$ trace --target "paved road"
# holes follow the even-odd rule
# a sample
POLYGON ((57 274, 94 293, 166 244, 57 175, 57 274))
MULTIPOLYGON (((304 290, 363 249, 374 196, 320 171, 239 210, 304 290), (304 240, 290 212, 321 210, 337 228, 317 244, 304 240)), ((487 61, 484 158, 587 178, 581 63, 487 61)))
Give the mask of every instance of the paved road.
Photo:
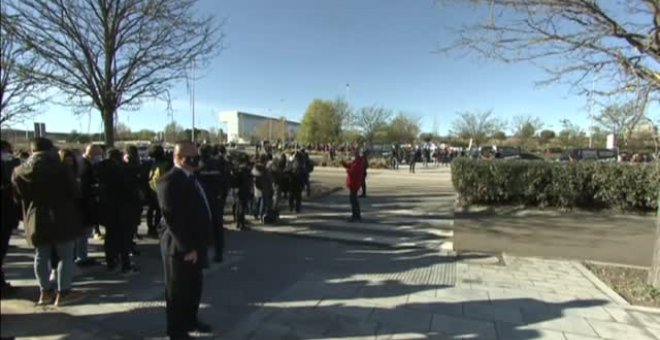
MULTIPOLYGON (((504 208, 495 213, 455 213, 453 229, 454 250, 473 250, 493 252, 503 252, 524 256, 537 256, 599 261, 641 266, 650 266, 656 218, 652 216, 622 215, 602 213, 570 212, 565 213, 536 211, 504 208)), ((433 195, 453 195, 448 168, 438 170, 423 170, 413 175, 404 170, 397 172, 386 170, 373 170, 369 176, 369 183, 377 187, 378 193, 383 195, 383 200, 392 199, 394 206, 380 205, 378 209, 392 209, 409 197, 420 203, 434 201, 433 195), (425 187, 429 184, 439 190, 434 192, 434 188, 425 187), (422 176, 421 180, 413 179, 422 176)), ((319 168, 312 176, 318 181, 324 183, 337 183, 345 177, 341 169, 319 168)), ((446 213, 451 207, 445 205, 436 210, 438 214, 446 213)))
MULTIPOLYGON (((256 230, 273 233, 347 241, 396 247, 424 247, 441 251, 453 251, 453 207, 454 197, 453 190, 448 184, 448 170, 433 168, 409 176, 406 171, 393 172, 386 170, 370 170, 367 182, 367 197, 360 199, 363 221, 359 223, 347 223, 351 211, 347 190, 343 190, 317 200, 304 202, 302 214, 282 213, 280 224, 269 226, 255 226, 256 230)), ((330 168, 321 168, 314 173, 315 180, 328 186, 334 186, 345 180, 346 174, 342 169, 330 168)))

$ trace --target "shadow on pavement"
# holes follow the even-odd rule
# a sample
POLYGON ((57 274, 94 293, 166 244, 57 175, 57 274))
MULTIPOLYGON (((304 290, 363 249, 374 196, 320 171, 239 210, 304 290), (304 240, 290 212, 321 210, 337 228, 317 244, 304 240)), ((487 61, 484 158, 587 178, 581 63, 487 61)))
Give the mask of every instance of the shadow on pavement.
MULTIPOLYGON (((428 249, 391 250, 328 242, 277 237, 256 233, 227 231, 228 256, 239 259, 206 273, 200 318, 214 326, 216 336, 223 339, 245 339, 254 334, 254 339, 299 339, 346 336, 369 337, 378 334, 401 334, 421 332, 425 336, 437 336, 474 334, 487 339, 496 331, 494 322, 480 321, 485 315, 510 315, 498 325, 497 332, 509 332, 515 336, 501 339, 531 339, 538 335, 537 331, 519 327, 559 318, 567 308, 585 308, 604 303, 604 301, 577 301, 565 304, 548 304, 534 299, 518 299, 492 300, 476 297, 444 296, 442 292, 453 289, 452 277, 437 269, 450 270, 455 260, 428 249), (535 311, 534 317, 515 319, 524 310, 535 311), (250 321, 254 315, 267 315, 255 324, 250 321), (428 302, 418 298, 429 293, 428 302), (243 327, 249 331, 237 337, 243 327)), ((158 247, 154 244, 141 244, 142 255, 136 260, 142 270, 138 275, 127 278, 106 271, 100 266, 84 272, 76 281, 77 286, 89 291, 88 299, 77 305, 56 309, 33 307, 37 292, 35 285, 20 289, 18 299, 2 301, 2 336, 59 336, 70 339, 109 338, 131 339, 163 337, 165 326, 161 265, 158 247)), ((32 253, 31 249, 11 248, 8 269, 9 279, 34 279, 28 259, 32 253), (10 264, 20 259, 18 267, 10 264)))

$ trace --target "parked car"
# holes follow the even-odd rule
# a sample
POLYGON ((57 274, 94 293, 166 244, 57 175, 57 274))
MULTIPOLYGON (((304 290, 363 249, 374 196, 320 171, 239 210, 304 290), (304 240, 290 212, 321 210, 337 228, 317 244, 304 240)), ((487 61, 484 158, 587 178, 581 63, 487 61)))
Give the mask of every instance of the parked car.
POLYGON ((618 153, 616 150, 608 149, 584 148, 579 148, 563 153, 559 160, 562 161, 570 161, 572 157, 576 161, 590 161, 613 162, 617 162, 618 158, 618 153))

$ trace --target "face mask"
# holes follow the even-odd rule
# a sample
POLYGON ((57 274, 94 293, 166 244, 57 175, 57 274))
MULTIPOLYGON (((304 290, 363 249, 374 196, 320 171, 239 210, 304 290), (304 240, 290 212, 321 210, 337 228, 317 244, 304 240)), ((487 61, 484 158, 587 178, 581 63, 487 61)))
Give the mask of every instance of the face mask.
POLYGON ((8 152, 2 152, 1 156, 1 160, 4 162, 7 162, 13 160, 13 158, 14 158, 12 154, 8 152))
POLYGON ((200 159, 200 157, 198 156, 190 156, 184 158, 184 164, 189 166, 193 168, 195 168, 199 167, 200 159))
POLYGON ((92 156, 91 162, 94 164, 100 163, 103 159, 103 157, 101 156, 94 156, 93 158, 92 156))

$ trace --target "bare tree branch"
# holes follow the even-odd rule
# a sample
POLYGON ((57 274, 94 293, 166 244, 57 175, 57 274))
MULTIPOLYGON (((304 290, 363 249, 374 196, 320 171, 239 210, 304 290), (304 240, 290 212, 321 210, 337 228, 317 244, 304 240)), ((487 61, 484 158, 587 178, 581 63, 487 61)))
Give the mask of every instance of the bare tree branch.
POLYGON ((101 114, 105 125, 106 143, 110 145, 114 143, 114 121, 117 110, 137 108, 147 98, 165 98, 173 81, 186 78, 192 62, 203 68, 222 48, 223 35, 220 30, 223 24, 211 16, 200 16, 193 12, 198 0, 22 0, 10 2, 10 9, 21 18, 20 40, 50 67, 48 72, 41 72, 37 75, 39 80, 61 91, 72 100, 69 104, 96 108, 101 114))
POLYGON ((0 126, 13 122, 19 122, 30 117, 35 111, 35 107, 45 99, 40 94, 41 86, 31 75, 42 67, 35 55, 22 45, 17 36, 17 18, 9 15, 3 3, 0 7, 0 126))
POLYGON ((441 0, 447 3, 471 4, 480 7, 490 6, 491 15, 482 22, 466 24, 455 31, 459 37, 452 45, 441 48, 440 52, 449 52, 457 50, 467 50, 488 58, 508 62, 531 62, 542 67, 550 76, 540 84, 565 81, 583 93, 607 95, 638 91, 642 88, 649 88, 651 97, 657 99, 660 92, 660 3, 656 0, 635 0, 616 2, 585 0, 473 0, 453 1, 441 0), (599 82, 599 89, 591 88, 594 74, 608 80, 599 82))

